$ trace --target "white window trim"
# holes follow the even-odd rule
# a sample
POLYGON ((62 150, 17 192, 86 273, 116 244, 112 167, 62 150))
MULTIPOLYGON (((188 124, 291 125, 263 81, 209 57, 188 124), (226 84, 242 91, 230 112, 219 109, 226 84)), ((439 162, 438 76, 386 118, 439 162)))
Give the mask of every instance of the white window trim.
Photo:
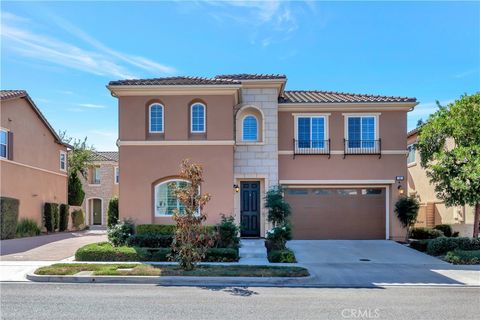
POLYGON ((9 158, 9 130, 5 128, 1 127, 0 126, 0 131, 2 131, 6 133, 6 145, 5 143, 6 148, 5 157, 1 156, 0 157, 0 158, 7 159, 9 158))
POLYGON ((417 161, 416 160, 416 148, 414 148, 413 153, 414 151, 414 161, 412 162, 408 162, 408 157, 409 159, 408 155, 410 154, 409 147, 415 147, 416 144, 417 143, 411 143, 407 145, 407 166, 412 166, 416 165, 417 161))
MULTIPOLYGON (((330 113, 321 113, 323 114, 315 113, 304 113, 306 114, 296 113, 298 114, 293 114, 294 118, 294 136, 296 141, 299 141, 298 136, 298 118, 323 118, 324 120, 324 141, 329 140, 329 119, 330 113)), ((315 149, 324 150, 327 148, 327 144, 325 142, 323 148, 297 148, 295 145, 294 147, 297 151, 315 149)), ((312 126, 310 126, 310 137, 311 139, 311 134, 312 126)))
POLYGON ((148 123, 148 127, 149 133, 164 133, 165 128, 164 124, 165 120, 165 109, 163 104, 156 102, 153 103, 149 105, 148 118, 149 119, 148 123), (154 106, 161 106, 162 112, 162 130, 158 131, 152 131, 151 128, 151 108, 154 106))
POLYGON ((60 167, 60 171, 66 172, 67 170, 67 153, 65 151, 61 150, 60 149, 59 155, 60 167), (62 170, 62 163, 61 156, 64 155, 64 167, 62 170))
POLYGON ((114 184, 118 185, 119 183, 119 174, 118 177, 118 182, 117 179, 117 172, 119 171, 119 167, 117 166, 115 166, 114 169, 114 184))
MULTIPOLYGON (((374 124, 375 128, 374 133, 374 140, 379 140, 379 117, 380 113, 343 113, 344 117, 344 139, 348 141, 348 119, 351 118, 356 118, 373 117, 374 119, 374 124)), ((361 149, 363 148, 361 147, 355 148, 351 148, 347 146, 346 147, 347 151, 355 151, 361 149)), ((374 149, 378 148, 376 147, 378 146, 374 145, 374 149)))
MULTIPOLYGON (((157 214, 156 206, 157 200, 157 194, 155 189, 159 186, 167 183, 175 181, 191 183, 190 181, 183 179, 179 179, 181 178, 175 179, 171 179, 163 181, 159 183, 154 186, 153 190, 154 204, 153 202, 154 217, 172 217, 172 215, 164 214, 157 214)), ((200 192, 200 187, 199 189, 199 194, 200 192)))
POLYGON ((190 106, 190 132, 193 133, 205 133, 206 131, 206 105, 202 103, 198 102, 194 103, 190 106), (199 105, 203 107, 203 131, 194 131, 193 128, 193 107, 197 105, 199 105))
POLYGON ((260 142, 260 138, 259 140, 260 135, 259 120, 257 116, 253 114, 249 113, 248 113, 244 115, 243 116, 241 120, 241 141, 242 143, 251 144, 255 144, 260 142), (246 117, 248 117, 250 116, 254 117, 256 121, 257 131, 256 136, 257 134, 256 140, 244 140, 244 135, 243 137, 244 131, 244 122, 246 117))

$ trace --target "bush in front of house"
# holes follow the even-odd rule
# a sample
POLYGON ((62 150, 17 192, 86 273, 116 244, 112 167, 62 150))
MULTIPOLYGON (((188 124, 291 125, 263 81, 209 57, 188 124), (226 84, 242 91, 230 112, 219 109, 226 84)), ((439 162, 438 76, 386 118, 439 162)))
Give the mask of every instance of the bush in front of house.
POLYGON ((451 238, 444 237, 440 237, 435 239, 430 240, 427 246, 427 253, 431 255, 435 255, 436 256, 445 254, 450 251, 457 249, 462 250, 480 250, 480 239, 477 239, 465 237, 451 238))
POLYGON ((413 239, 421 240, 426 239, 433 239, 444 236, 443 232, 440 230, 422 227, 416 227, 418 228, 413 228, 410 232, 410 237, 413 239))
POLYGON ((470 251, 462 250, 455 250, 447 253, 445 257, 445 261, 455 264, 480 264, 480 250, 474 250, 470 251))
POLYGON ((153 234, 173 235, 175 234, 176 226, 172 224, 141 224, 137 225, 135 230, 137 235, 155 233, 153 234))
POLYGON ((68 186, 68 204, 74 206, 81 206, 83 202, 85 196, 85 192, 83 190, 82 184, 80 179, 79 178, 76 170, 75 170, 69 175, 68 186))
POLYGON ((239 235, 240 229, 238 225, 236 224, 233 216, 229 216, 221 215, 221 221, 216 227, 218 234, 217 236, 216 247, 223 248, 238 248, 240 243, 240 239, 239 235))
POLYGON ((118 199, 119 198, 115 197, 111 199, 110 199, 107 212, 107 226, 110 228, 117 224, 119 219, 118 199))
POLYGON ((276 263, 295 263, 296 261, 295 256, 292 250, 291 250, 287 248, 286 249, 278 250, 271 250, 268 254, 268 258, 269 262, 276 263))
POLYGON ((54 203, 45 203, 44 206, 43 219, 44 227, 46 228, 47 232, 53 232, 56 230, 59 217, 57 216, 59 215, 58 204, 54 203))
POLYGON ((126 245, 128 238, 134 234, 135 230, 135 226, 132 220, 128 219, 124 219, 111 228, 109 228, 107 232, 108 240, 114 247, 122 246, 126 245))
POLYGON ((17 225, 16 232, 16 237, 18 238, 25 237, 38 236, 41 232, 41 230, 37 224, 33 219, 26 218, 22 218, 17 225))
POLYGON ((0 238, 1 240, 14 238, 15 237, 18 219, 19 200, 17 199, 6 197, 0 197, 0 238))
POLYGON ((427 247, 430 240, 431 239, 424 239, 420 240, 417 240, 411 241, 409 245, 410 247, 411 248, 422 252, 426 252, 427 251, 427 247))
POLYGON ((126 243, 128 246, 145 247, 151 248, 170 247, 173 241, 173 235, 168 235, 157 233, 145 233, 143 234, 136 234, 132 235, 128 238, 126 243))
POLYGON ((80 229, 85 222, 85 217, 84 213, 82 209, 78 209, 71 212, 72 225, 73 225, 76 230, 80 229))
POLYGON ((109 242, 104 242, 100 243, 89 244, 84 246, 78 249, 75 254, 75 259, 78 261, 139 261, 141 260, 135 248, 123 246, 119 247, 113 247, 109 242))
POLYGON ((286 248, 285 246, 287 241, 292 239, 291 225, 287 224, 286 225, 280 226, 275 227, 268 231, 266 239, 265 244, 267 248, 267 251, 274 250, 281 250, 286 248))
POLYGON ((201 261, 210 262, 234 262, 238 261, 239 257, 239 253, 237 248, 208 248, 206 251, 205 258, 201 261))
POLYGON ((451 237, 453 233, 452 227, 450 225, 446 224, 441 224, 437 225, 432 229, 439 230, 443 233, 445 237, 451 237))
POLYGON ((407 229, 406 240, 408 240, 408 238, 411 233, 411 229, 415 222, 417 218, 420 205, 419 201, 416 197, 410 196, 401 196, 395 204, 394 212, 396 213, 397 217, 401 223, 403 227, 407 229))
POLYGON ((66 231, 68 228, 68 223, 69 209, 69 205, 67 204, 60 204, 59 209, 59 231, 66 231))

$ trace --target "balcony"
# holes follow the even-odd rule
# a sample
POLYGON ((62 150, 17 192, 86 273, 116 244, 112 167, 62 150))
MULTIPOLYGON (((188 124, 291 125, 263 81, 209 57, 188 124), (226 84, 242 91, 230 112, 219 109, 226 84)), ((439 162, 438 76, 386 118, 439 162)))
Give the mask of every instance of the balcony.
POLYGON ((296 155, 328 155, 330 158, 330 140, 299 140, 293 139, 294 148, 293 153, 295 158, 296 155))
POLYGON ((344 139, 344 159, 346 155, 378 155, 381 159, 381 139, 375 140, 352 140, 344 139))

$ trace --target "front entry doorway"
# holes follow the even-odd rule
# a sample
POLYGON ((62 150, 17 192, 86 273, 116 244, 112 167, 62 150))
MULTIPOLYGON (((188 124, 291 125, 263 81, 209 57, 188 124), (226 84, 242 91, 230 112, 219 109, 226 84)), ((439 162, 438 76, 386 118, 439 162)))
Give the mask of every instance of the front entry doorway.
POLYGON ((241 206, 241 237, 260 237, 260 182, 256 181, 245 181, 241 183, 241 192, 240 196, 241 206))
POLYGON ((93 199, 89 200, 91 201, 90 207, 93 223, 93 225, 102 225, 102 200, 100 199, 93 199))

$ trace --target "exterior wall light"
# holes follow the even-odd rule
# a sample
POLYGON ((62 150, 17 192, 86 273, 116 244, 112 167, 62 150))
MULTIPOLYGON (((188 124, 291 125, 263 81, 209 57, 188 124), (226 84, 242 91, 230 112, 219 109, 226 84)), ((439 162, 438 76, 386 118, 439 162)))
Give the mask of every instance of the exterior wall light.
POLYGON ((399 184, 397 188, 400 195, 403 195, 404 194, 404 190, 402 186, 402 185, 399 184))
POLYGON ((236 193, 238 193, 240 190, 239 186, 236 184, 234 184, 233 187, 236 193))

